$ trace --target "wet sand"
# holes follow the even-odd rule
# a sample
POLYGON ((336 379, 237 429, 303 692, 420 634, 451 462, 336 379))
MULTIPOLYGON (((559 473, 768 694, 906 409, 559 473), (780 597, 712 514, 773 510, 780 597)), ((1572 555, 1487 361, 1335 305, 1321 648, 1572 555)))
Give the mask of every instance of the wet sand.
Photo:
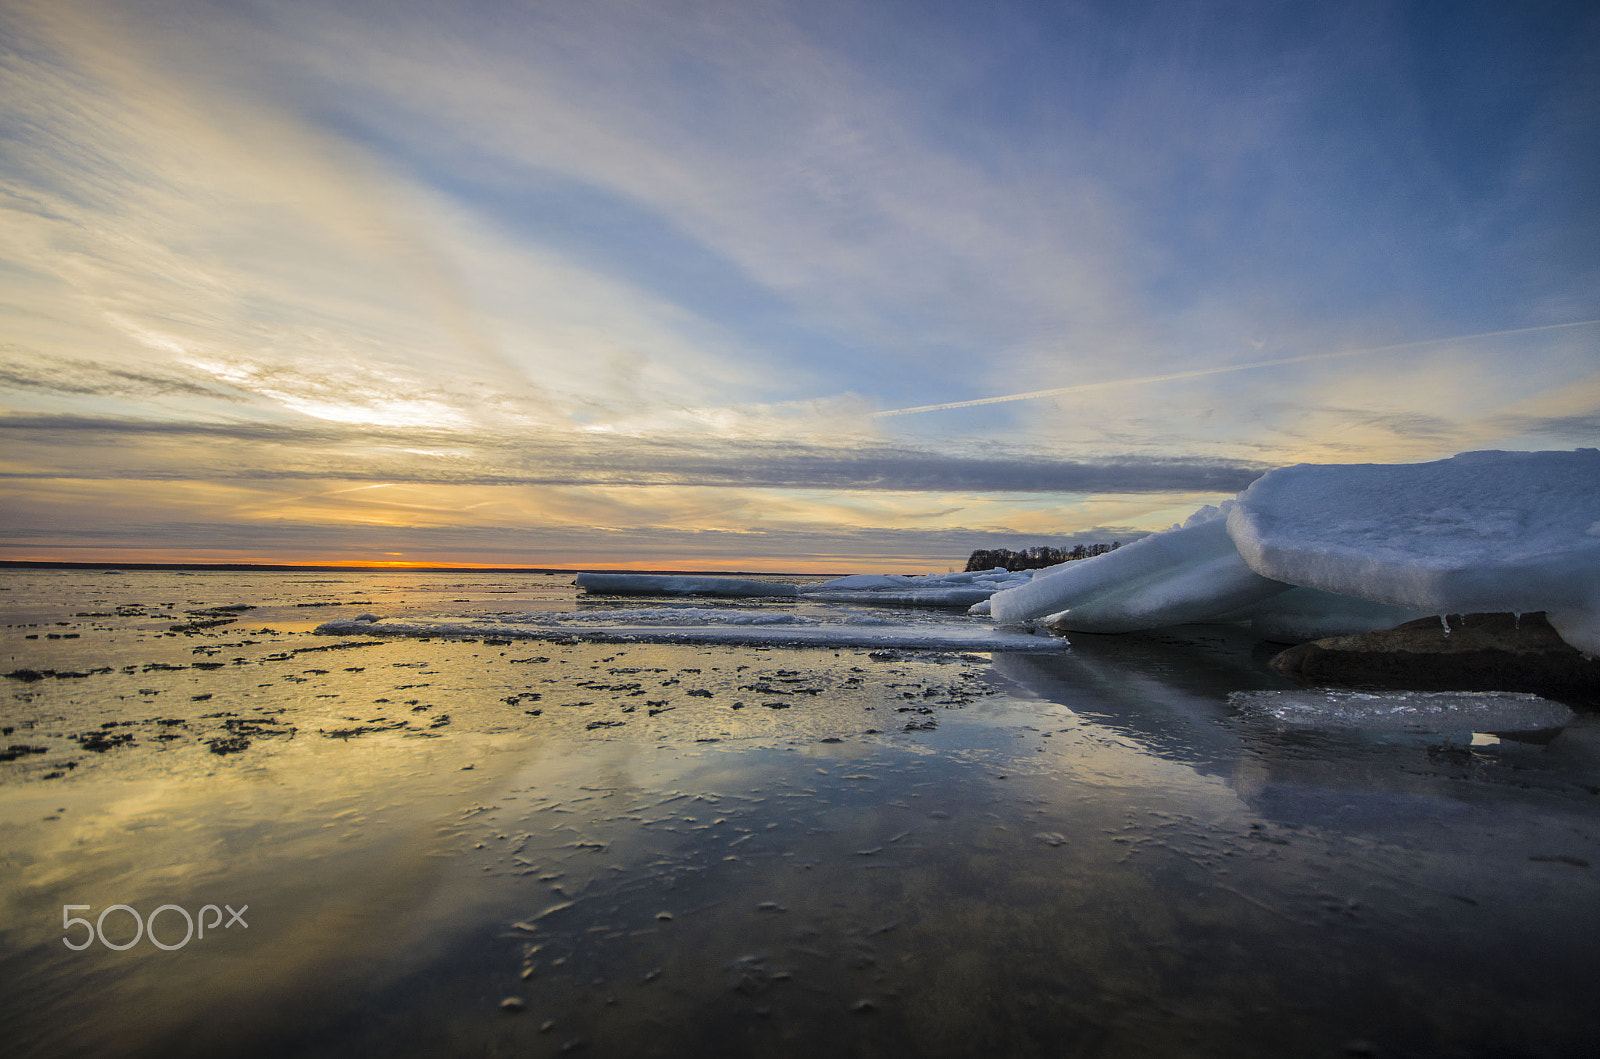
MULTIPOLYGON (((295 575, 0 573, 4 657, 0 789, 0 1039, 11 1054, 608 1055, 1591 1055, 1600 1033, 1588 996, 1600 964, 1600 726, 1589 712, 1547 744, 1463 733, 1421 739, 1282 731, 1229 710, 1228 692, 1283 687, 1239 630, 1198 628, 1141 637, 1080 637, 1060 655, 313 636, 332 617, 572 609, 570 578, 365 574, 295 575), (104 938, 73 952, 86 928, 63 929, 63 905, 92 920, 117 903, 139 912, 249 906, 238 922, 165 951, 135 932, 129 912, 108 912, 104 938)), ((163 912, 154 930, 170 946, 185 936, 182 912, 163 912)))

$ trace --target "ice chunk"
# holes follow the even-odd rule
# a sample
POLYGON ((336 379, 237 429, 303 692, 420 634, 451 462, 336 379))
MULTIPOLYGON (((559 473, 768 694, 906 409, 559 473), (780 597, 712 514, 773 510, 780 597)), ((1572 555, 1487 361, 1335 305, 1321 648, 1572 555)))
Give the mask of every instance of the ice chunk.
POLYGON ((1263 714, 1282 724, 1295 727, 1346 728, 1391 732, 1481 732, 1495 734, 1542 731, 1566 726, 1573 718, 1570 708, 1533 694, 1508 692, 1375 692, 1303 690, 1297 691, 1244 691, 1230 693, 1229 702, 1241 710, 1263 714))
POLYGON ((872 603, 919 606, 968 607, 989 599, 997 591, 1028 583, 1032 575, 1026 571, 1012 572, 997 568, 993 570, 929 575, 852 575, 821 583, 800 586, 800 594, 807 598, 827 602, 872 603))
POLYGON ((918 579, 913 576, 866 574, 843 576, 826 582, 804 585, 803 592, 810 593, 829 591, 871 591, 896 588, 914 583, 918 579))
POLYGON ((1063 564, 1019 587, 996 593, 991 599, 991 614, 997 622, 1014 623, 1048 616, 1053 628, 1089 632, 1122 632, 1211 619, 1286 591, 1289 585, 1260 576, 1247 567, 1235 549, 1220 513, 1188 526, 1153 535, 1102 555, 1063 564))
POLYGON ((626 573, 586 573, 577 574, 576 584, 590 593, 601 594, 691 595, 731 597, 793 596, 797 594, 795 585, 715 576, 630 574, 626 573))
POLYGON ((1589 655, 1600 653, 1600 540, 1588 532, 1600 517, 1600 450, 1582 449, 1570 452, 1470 452, 1432 463, 1392 465, 1302 465, 1272 470, 1243 491, 1226 520, 1229 532, 1250 569, 1265 577, 1432 614, 1440 613, 1545 611, 1562 639, 1589 655))
POLYGON ((881 615, 842 610, 831 611, 819 616, 807 616, 784 610, 751 608, 675 606, 658 608, 631 608, 625 607, 559 612, 534 612, 512 617, 500 615, 488 620, 517 625, 544 626, 693 626, 723 625, 740 626, 771 625, 818 625, 829 624, 870 625, 891 624, 881 615))
POLYGON ((1233 501, 1229 500, 1220 505, 1204 505, 1188 517, 1183 523, 1181 528, 1190 528, 1220 519, 1224 519, 1233 506, 1233 501))
POLYGON ((998 570, 929 575, 897 575, 859 574, 801 586, 714 576, 580 573, 575 582, 590 593, 734 597, 788 596, 802 595, 819 602, 866 603, 945 607, 964 607, 989 598, 994 592, 1028 582, 1030 573, 998 570))
MULTIPOLYGON (((599 611, 589 610, 562 612, 534 612, 510 619, 502 617, 497 620, 529 625, 612 624, 678 626, 721 625, 793 625, 818 624, 820 620, 781 610, 680 606, 648 609, 632 608, 599 611)), ((849 622, 853 616, 846 614, 837 619, 849 622)))
POLYGON ((826 602, 967 608, 976 603, 987 601, 994 593, 993 589, 975 586, 933 587, 920 588, 908 586, 899 590, 889 589, 846 591, 820 591, 802 593, 808 598, 826 602))

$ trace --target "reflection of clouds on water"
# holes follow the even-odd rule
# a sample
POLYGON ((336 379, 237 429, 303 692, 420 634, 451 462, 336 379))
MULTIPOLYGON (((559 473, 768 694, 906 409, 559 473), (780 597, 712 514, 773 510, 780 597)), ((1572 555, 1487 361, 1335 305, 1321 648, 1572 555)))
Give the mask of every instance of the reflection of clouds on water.
POLYGON ((1287 823, 1379 832, 1416 826, 1425 820, 1460 822, 1471 799, 1493 789, 1505 794, 1529 784, 1568 797, 1584 791, 1599 756, 1590 748, 1600 742, 1600 725, 1582 714, 1557 735, 1547 730, 1538 742, 1475 738, 1473 733, 1495 727, 1481 718, 1415 732, 1367 730, 1354 726, 1326 730, 1288 729, 1272 716, 1237 708, 1249 697, 1271 702, 1274 695, 1298 700, 1318 693, 1286 690, 1287 682, 1262 668, 1249 634, 1228 627, 1192 626, 1157 634, 1074 636, 1070 651, 1052 656, 995 655, 994 670, 1036 696, 1069 707, 1081 720, 1134 740, 1145 751, 1224 778, 1246 805, 1266 818, 1287 823))
POLYGON ((230 1012, 228 1022, 266 1027, 289 1006, 303 1022, 327 1016, 329 968, 368 962, 391 945, 388 932, 441 885, 440 853, 452 846, 436 829, 475 788, 493 788, 493 771, 460 773, 461 764, 484 761, 480 754, 432 742, 392 742, 379 746, 301 739, 252 752, 250 765, 195 769, 191 758, 167 763, 153 750, 143 759, 109 757, 82 783, 0 787, 4 859, 20 868, 0 886, 0 974, 10 983, 7 1021, 25 1041, 50 1042, 45 1050, 107 1053, 106 1026, 117 1026, 118 1047, 144 1051, 234 1046, 220 1025, 183 1027, 182 1011, 230 1012), (146 940, 125 955, 99 949, 67 953, 58 942, 63 903, 89 903, 91 919, 112 904, 127 904, 148 919, 156 907, 171 903, 195 912, 205 903, 249 905, 248 928, 209 933, 172 954, 155 954, 146 940), (61 1017, 91 987, 98 1016, 91 1021, 61 1017), (25 1010, 48 1018, 48 1029, 19 1016, 25 1010), (152 1002, 152 990, 173 1001, 152 1002))
POLYGON ((1124 1053, 1174 1054, 1196 1039, 1245 1058, 1312 1053, 1359 1030, 1396 1052, 1431 1054, 1534 1041, 1553 1053, 1596 1032, 1587 996, 1597 911, 1592 793, 1600 757, 1586 716, 1550 743, 1465 746, 1280 729, 1229 710, 1229 692, 1278 688, 1241 630, 1205 626, 1156 635, 1082 637, 1053 655, 657 644, 310 636, 319 621, 377 611, 409 620, 442 612, 479 628, 536 611, 553 631, 647 615, 722 628, 708 618, 790 614, 823 628, 852 613, 943 629, 970 620, 885 609, 579 602, 568 578, 467 573, 168 574, 134 571, 13 576, 5 621, 79 633, 78 640, 23 640, 26 629, 0 628, 16 665, 85 674, 6 683, 6 723, 47 752, 0 764, 0 856, 23 870, 0 877, 0 976, 18 986, 0 999, 0 1018, 26 1050, 103 1050, 110 1034, 129 1050, 423 1055, 470 1049, 539 1052, 582 1038, 594 1055, 752 1048, 773 1054, 1041 1052, 1090 1037, 1124 1053), (250 929, 175 953, 73 954, 56 944, 62 904, 249 903, 250 929), (1532 999, 1533 1029, 1483 1003, 1484 989, 1532 999), (170 626, 236 603, 234 623, 169 636, 170 626), (134 737, 96 754, 68 737, 98 730, 134 737), (207 747, 232 721, 250 745, 223 755, 207 747), (1518 977, 1485 986, 1484 950, 1518 977), (69 777, 45 781, 45 767, 78 760, 69 777), (509 1019, 498 1003, 519 996, 525 1015, 509 1019), (93 988, 97 1019, 74 1018, 93 988))
POLYGON ((1241 630, 1225 627, 1187 627, 1179 633, 1115 636, 1073 635, 1069 651, 1050 656, 995 655, 995 670, 1039 697, 1067 706, 1084 719, 1139 740, 1150 752, 1205 770, 1228 769, 1244 750, 1238 734, 1221 724, 1230 716, 1226 698, 1228 691, 1283 683, 1253 666, 1250 651, 1253 639, 1241 630))

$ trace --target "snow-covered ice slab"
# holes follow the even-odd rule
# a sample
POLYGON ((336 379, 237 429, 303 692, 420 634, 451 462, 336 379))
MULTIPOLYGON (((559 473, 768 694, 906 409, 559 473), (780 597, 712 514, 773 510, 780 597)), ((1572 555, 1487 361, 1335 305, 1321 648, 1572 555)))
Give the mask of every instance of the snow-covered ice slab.
POLYGON ((1013 572, 998 568, 993 570, 929 575, 852 575, 825 582, 800 586, 800 594, 809 599, 830 602, 888 604, 911 606, 968 607, 989 599, 995 592, 1029 583, 1031 572, 1013 572))
POLYGON ((779 614, 748 621, 674 620, 651 616, 651 612, 620 612, 612 619, 596 620, 594 615, 536 615, 527 620, 416 620, 403 622, 336 620, 317 627, 317 634, 411 637, 475 637, 606 642, 764 646, 857 647, 992 652, 1039 652, 1064 650, 1068 645, 1064 639, 997 629, 978 624, 954 623, 905 624, 869 621, 825 621, 795 616, 784 622, 779 614))
POLYGON ((1582 449, 1570 452, 1471 452, 1431 463, 1392 465, 1299 465, 1270 471, 1241 494, 1227 518, 1227 528, 1246 564, 1263 577, 1397 606, 1426 614, 1543 611, 1564 640, 1589 655, 1600 653, 1600 449, 1582 449))
POLYGON ((1504 692, 1374 692, 1299 690, 1295 691, 1242 691, 1229 694, 1230 704, 1246 712, 1260 713, 1290 727, 1424 733, 1473 732, 1496 734, 1543 731, 1562 728, 1572 720, 1572 711, 1564 705, 1531 694, 1504 692))
POLYGON ((1197 513, 1182 527, 1155 534, 1110 552, 1043 570, 1026 584, 996 593, 990 600, 990 614, 999 623, 1014 623, 1045 618, 1052 628, 1081 632, 1116 633, 1210 620, 1286 591, 1289 585, 1256 574, 1243 562, 1229 537, 1223 511, 1209 507, 1197 513))
POLYGON ((794 585, 715 576, 630 574, 626 573, 585 573, 577 574, 576 585, 594 594, 640 594, 649 595, 738 597, 795 596, 798 592, 794 585))

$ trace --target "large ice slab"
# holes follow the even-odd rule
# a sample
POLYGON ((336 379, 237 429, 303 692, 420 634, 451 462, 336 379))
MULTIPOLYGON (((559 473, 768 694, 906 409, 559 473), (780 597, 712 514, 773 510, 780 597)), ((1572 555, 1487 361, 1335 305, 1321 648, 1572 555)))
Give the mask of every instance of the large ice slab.
POLYGON ((927 575, 858 574, 802 586, 709 575, 661 575, 618 573, 578 573, 575 584, 592 594, 725 597, 784 597, 800 595, 819 602, 888 604, 908 606, 965 607, 987 599, 997 591, 1029 582, 1032 572, 1011 572, 1001 569, 985 571, 927 575))
POLYGON ((825 582, 800 586, 801 595, 810 599, 829 602, 889 604, 912 606, 966 607, 988 600, 995 592, 1029 583, 1032 578, 1031 571, 1012 572, 997 568, 992 570, 928 575, 852 575, 825 582))
POLYGON ((1451 732, 1477 732, 1499 734, 1546 731, 1567 726, 1574 716, 1568 707, 1533 694, 1508 692, 1372 692, 1305 690, 1301 691, 1245 691, 1230 693, 1229 703, 1244 711, 1262 714, 1286 726, 1331 729, 1342 728, 1386 732, 1446 733, 1451 732))
POLYGON ((1245 562, 1260 576, 1430 614, 1544 611, 1566 642, 1591 655, 1600 649, 1600 450, 1582 449, 1571 452, 1471 452, 1428 464, 1299 466, 1271 470, 1242 493, 1227 518, 1227 528, 1245 562))
POLYGON ((1064 650, 1069 644, 1062 638, 997 629, 974 622, 914 624, 871 621, 826 621, 790 615, 793 620, 673 620, 638 612, 624 612, 606 620, 593 615, 540 615, 521 620, 335 620, 316 627, 317 634, 410 637, 458 637, 549 640, 578 640, 612 643, 649 643, 760 646, 855 647, 992 652, 1044 652, 1064 650))
POLYGON ((990 613, 997 622, 1010 623, 1046 618, 1052 629, 1102 633, 1124 632, 1213 619, 1288 590, 1289 585, 1256 574, 1242 561, 1228 534, 1222 511, 1204 508, 1184 526, 1150 536, 1111 552, 1045 570, 1024 585, 996 593, 990 600, 990 613))
POLYGON ((639 594, 646 595, 736 597, 796 596, 797 592, 795 585, 707 575, 664 575, 584 572, 577 575, 574 583, 588 592, 598 594, 639 594))

